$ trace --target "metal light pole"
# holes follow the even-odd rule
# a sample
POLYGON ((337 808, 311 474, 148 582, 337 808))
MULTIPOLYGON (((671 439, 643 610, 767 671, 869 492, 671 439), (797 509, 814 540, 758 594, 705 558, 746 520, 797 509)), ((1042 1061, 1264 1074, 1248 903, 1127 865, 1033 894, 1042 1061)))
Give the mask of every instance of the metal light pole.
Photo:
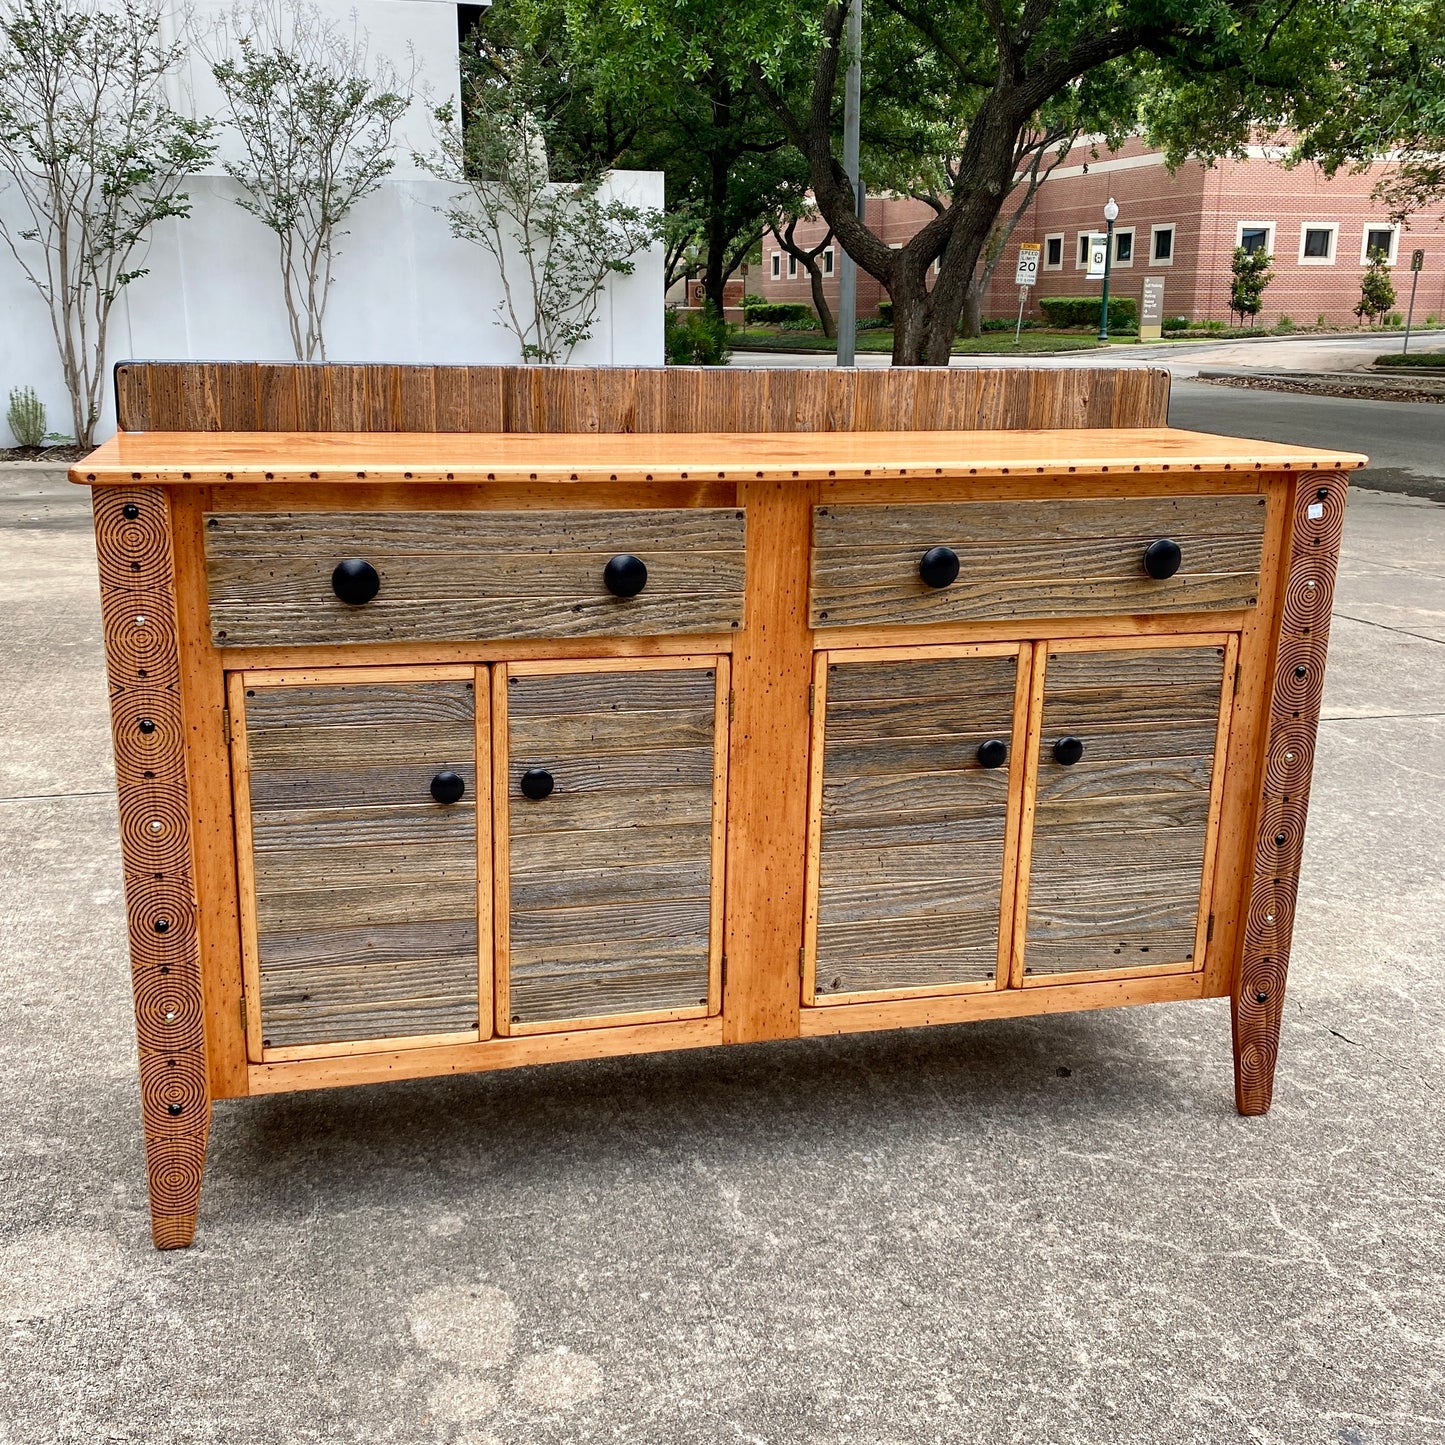
MULTIPOLYGON (((850 0, 848 7, 846 37, 848 65, 845 77, 844 108, 843 167, 852 185, 855 214, 861 218, 863 209, 863 195, 859 172, 861 77, 862 0, 850 0)), ((856 263, 840 240, 839 302, 836 357, 838 366, 852 367, 855 363, 857 308, 857 278, 856 263)))
POLYGON ((1114 226, 1119 214, 1119 207, 1111 196, 1102 210, 1107 223, 1105 264, 1104 269, 1100 327, 1098 340, 1108 341, 1108 310, 1110 277, 1113 249, 1114 226))

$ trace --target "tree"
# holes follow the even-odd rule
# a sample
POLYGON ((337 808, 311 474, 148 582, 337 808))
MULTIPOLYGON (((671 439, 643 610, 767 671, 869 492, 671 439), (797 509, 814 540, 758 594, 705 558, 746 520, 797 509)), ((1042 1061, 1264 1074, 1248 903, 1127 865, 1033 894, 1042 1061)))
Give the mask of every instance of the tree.
POLYGON ((813 247, 805 247, 796 237, 797 227, 801 221, 815 219, 810 208, 801 208, 789 215, 772 217, 768 228, 784 252, 796 259, 809 275, 812 301, 825 337, 833 339, 836 335, 836 322, 826 296, 823 269, 819 259, 833 243, 833 233, 829 228, 813 247))
POLYGON ((345 34, 304 0, 259 0, 232 12, 229 28, 235 32, 230 51, 210 66, 242 144, 243 158, 225 162, 226 172, 244 188, 236 202, 276 235, 283 297, 296 359, 326 359, 324 320, 344 223, 358 204, 377 189, 394 167, 393 130, 411 104, 413 75, 402 77, 389 60, 370 60, 365 33, 345 34))
POLYGON ((696 17, 703 31, 686 35, 677 23, 642 24, 624 0, 500 0, 483 15, 467 46, 495 76, 527 70, 537 113, 548 121, 557 178, 577 178, 611 166, 663 171, 667 201, 666 265, 669 284, 700 270, 705 300, 721 312, 726 284, 761 239, 769 215, 802 204, 808 183, 807 169, 741 69, 729 62, 726 43, 732 8, 728 0, 699 0, 696 17))
POLYGON ((1381 317, 1387 315, 1394 307, 1396 300, 1395 288, 1389 271, 1387 254, 1374 247, 1370 252, 1361 281, 1361 300, 1353 310, 1359 320, 1364 320, 1367 316, 1373 324, 1378 324, 1381 317))
POLYGON ((1250 317, 1251 325, 1262 309, 1263 293, 1273 277, 1272 256, 1262 250, 1252 252, 1238 245, 1233 252, 1230 305, 1231 313, 1241 318, 1250 317))
POLYGON ((522 361, 566 363, 575 347, 592 334, 602 290, 610 277, 634 272, 636 254, 662 238, 662 218, 659 212, 601 196, 606 175, 599 171, 575 183, 554 183, 549 174, 546 127, 529 103, 529 90, 519 77, 509 84, 476 72, 464 76, 466 120, 459 125, 449 105, 436 110, 440 150, 417 160, 433 174, 462 188, 440 212, 447 218, 452 234, 480 245, 496 265, 502 293, 497 319, 517 340, 522 361))
POLYGON ((144 3, 111 9, 89 0, 7 0, 0 9, 0 173, 17 199, 19 216, 0 215, 0 237, 46 305, 71 406, 74 437, 79 446, 92 446, 101 410, 109 319, 122 289, 147 273, 138 257, 158 221, 190 215, 183 179, 213 155, 210 123, 184 117, 170 106, 164 85, 183 59, 183 47, 163 42, 159 8, 144 3))

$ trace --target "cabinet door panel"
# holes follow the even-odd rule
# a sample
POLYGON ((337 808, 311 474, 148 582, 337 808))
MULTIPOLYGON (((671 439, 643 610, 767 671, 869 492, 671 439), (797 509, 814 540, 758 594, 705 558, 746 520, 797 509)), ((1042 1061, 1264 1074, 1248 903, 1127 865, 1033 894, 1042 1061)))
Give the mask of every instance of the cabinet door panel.
POLYGON ((499 898, 501 1027, 511 1032, 552 1029, 627 1018, 700 1016, 715 1006, 720 946, 718 910, 726 703, 725 659, 647 665, 629 661, 568 674, 518 664, 499 674, 497 715, 502 763, 495 786, 498 836, 506 839, 506 883, 499 898), (527 773, 546 772, 552 783, 545 797, 529 798, 521 787, 527 773))
POLYGON ((958 649, 956 655, 916 649, 885 655, 824 654, 815 691, 814 799, 804 1000, 812 1004, 844 1003, 861 995, 935 992, 994 983, 997 974, 1006 854, 1015 818, 1012 752, 1022 735, 1022 717, 1015 717, 1020 691, 1020 648, 958 649), (989 739, 1004 743, 1010 757, 1001 767, 982 766, 979 747, 989 739))
POLYGON ((244 818, 243 898, 261 1052, 444 1033, 475 1036, 479 1021, 476 701, 474 680, 247 686, 243 677, 233 687, 233 719, 241 737, 240 815, 244 818), (430 794, 431 780, 443 769, 459 774, 466 790, 458 801, 440 805, 430 794))
POLYGON ((1023 950, 1023 970, 1029 982, 1053 975, 1125 969, 1152 970, 1203 965, 1196 954, 1225 673, 1225 646, 1200 645, 1049 652, 1044 675, 1023 950), (1056 760, 1053 745, 1067 735, 1083 742, 1083 756, 1071 765, 1056 760))

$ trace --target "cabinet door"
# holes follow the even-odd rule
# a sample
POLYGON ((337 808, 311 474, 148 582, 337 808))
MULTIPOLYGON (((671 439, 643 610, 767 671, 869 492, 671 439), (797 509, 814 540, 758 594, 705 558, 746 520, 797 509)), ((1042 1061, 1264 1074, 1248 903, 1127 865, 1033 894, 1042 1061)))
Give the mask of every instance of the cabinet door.
POLYGON ((1008 956, 1004 902, 1021 801, 1021 773, 1013 764, 1025 741, 1029 647, 1005 643, 995 646, 918 648, 819 654, 815 678, 808 920, 804 967, 804 1002, 822 1005, 872 998, 995 987, 1008 956))
POLYGON ((477 748, 488 739, 477 726, 478 673, 469 668, 417 670, 343 669, 307 674, 233 674, 230 680, 243 932, 248 979, 248 1041, 252 1057, 286 1058, 325 1046, 406 1038, 475 1038, 490 1025, 490 1000, 479 1010, 479 976, 490 985, 490 967, 479 971, 479 907, 490 911, 490 879, 479 880, 478 824, 489 822, 486 808, 478 809, 477 748))
POLYGON ((727 658, 693 657, 563 664, 519 663, 495 669, 494 696, 497 741, 494 786, 498 927, 497 1020, 499 1032, 515 1034, 648 1020, 699 1017, 720 1010, 722 862, 727 736, 727 658))
POLYGON ((1040 649, 1035 701, 1040 724, 1031 740, 1036 766, 1031 831, 1026 828, 1015 954, 1015 982, 1056 982, 1061 974, 1191 971, 1202 966, 1207 927, 1206 893, 1218 806, 1227 702, 1232 694, 1233 639, 1204 639, 1188 645, 1171 638, 1166 645, 1129 647, 1116 643, 1056 643, 1040 649))

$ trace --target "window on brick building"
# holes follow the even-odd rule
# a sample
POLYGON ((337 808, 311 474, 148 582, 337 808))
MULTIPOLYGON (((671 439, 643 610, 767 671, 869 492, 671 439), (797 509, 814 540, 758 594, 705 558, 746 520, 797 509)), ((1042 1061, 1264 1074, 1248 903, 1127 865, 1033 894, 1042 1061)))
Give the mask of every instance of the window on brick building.
POLYGON ((1274 223, 1259 223, 1239 222, 1236 244, 1250 254, 1272 254, 1274 223))
POLYGON ((834 274, 835 266, 835 252, 833 247, 829 246, 823 251, 822 266, 824 276, 830 276, 834 274))
POLYGON ((771 251, 771 278, 775 280, 781 278, 781 253, 777 251, 771 251))
POLYGON ((1151 227, 1151 264, 1169 264, 1173 261, 1175 228, 1172 224, 1151 227))
POLYGON ((1044 270, 1057 270, 1062 269, 1063 243, 1064 238, 1062 234, 1046 236, 1044 244, 1044 270))
POLYGON ((1338 225, 1326 223, 1306 223, 1301 229, 1299 260, 1301 264, 1330 264, 1336 259, 1336 241, 1338 225))
POLYGON ((798 272, 798 261, 795 255, 789 253, 787 272, 789 279, 796 279, 798 272))
POLYGON ((1133 228, 1116 229, 1114 239, 1114 257, 1112 262, 1116 265, 1131 266, 1133 262, 1135 232, 1133 228))
POLYGON ((1397 258, 1397 252, 1399 228, 1394 226, 1366 227, 1364 232, 1361 259, 1362 264, 1366 263, 1372 254, 1378 251, 1384 255, 1388 264, 1393 266, 1397 258))

